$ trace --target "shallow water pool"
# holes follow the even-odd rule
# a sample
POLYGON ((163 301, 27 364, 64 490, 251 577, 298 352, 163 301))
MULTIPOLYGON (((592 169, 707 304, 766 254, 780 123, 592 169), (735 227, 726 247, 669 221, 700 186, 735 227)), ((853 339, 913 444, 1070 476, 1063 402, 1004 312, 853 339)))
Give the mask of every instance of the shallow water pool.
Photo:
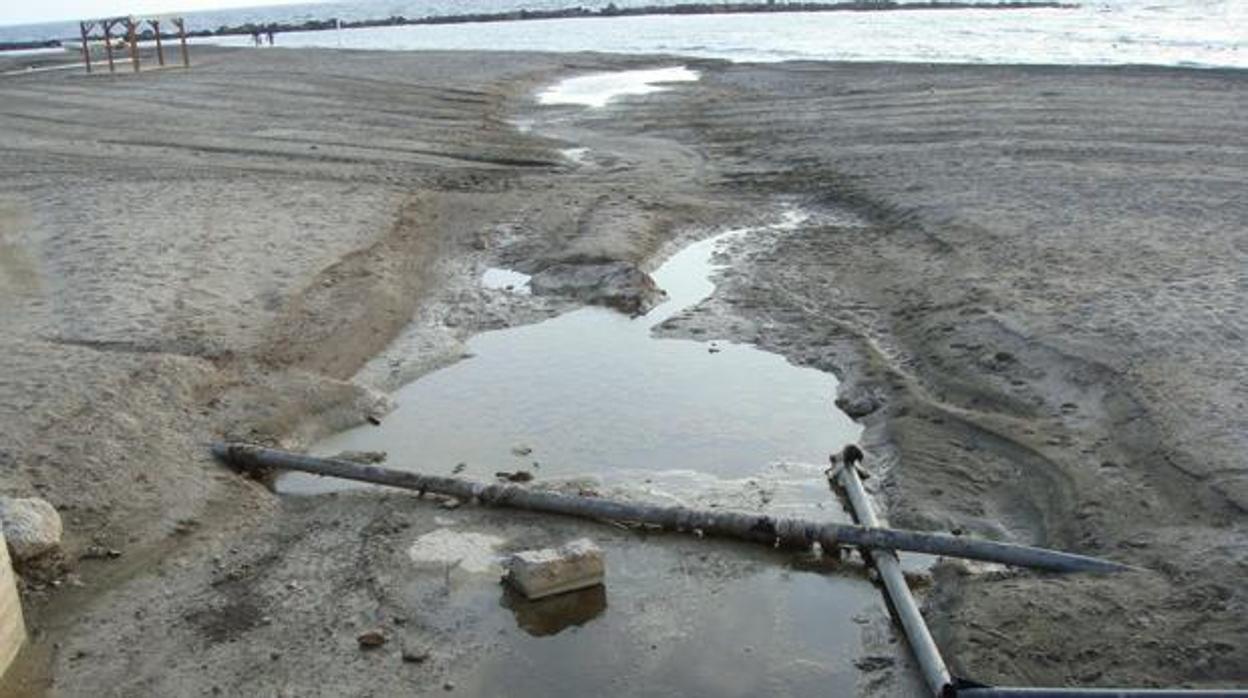
MULTIPOLYGON (((783 492, 773 506, 794 509, 804 499, 826 503, 828 495, 819 473, 829 453, 858 438, 860 428, 833 406, 837 380, 830 374, 789 364, 784 358, 747 345, 655 338, 651 328, 711 295, 715 251, 726 240, 761 232, 780 233, 802 224, 803 215, 791 211, 768 227, 727 231, 693 244, 673 256, 653 276, 669 297, 643 317, 633 319, 608 309, 587 307, 536 324, 483 333, 469 341, 471 357, 409 383, 394 396, 399 407, 379 426, 365 425, 330 437, 315 446, 315 453, 331 454, 346 450, 386 450, 389 466, 487 479, 500 471, 528 470, 539 479, 592 476, 610 484, 645 488, 651 495, 696 502, 729 483, 764 477, 783 492)), ((294 474, 282 480, 282 490, 303 493, 342 488, 341 482, 294 474)))

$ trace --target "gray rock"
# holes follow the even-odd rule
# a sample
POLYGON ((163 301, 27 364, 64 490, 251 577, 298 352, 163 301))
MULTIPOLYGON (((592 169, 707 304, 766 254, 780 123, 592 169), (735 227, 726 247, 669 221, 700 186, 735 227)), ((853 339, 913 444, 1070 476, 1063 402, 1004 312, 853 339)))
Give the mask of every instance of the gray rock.
POLYGON ((386 643, 387 639, 383 631, 377 629, 373 629, 364 632, 357 636, 357 642, 362 649, 371 649, 379 647, 386 643))
POLYGON ((661 300, 664 295, 649 275, 628 262, 614 261, 601 263, 560 263, 552 265, 533 275, 530 281, 531 292, 535 295, 558 295, 570 297, 585 303, 608 306, 634 316, 644 314, 661 300))
POLYGON ((15 560, 22 561, 42 556, 59 549, 63 530, 60 516, 53 506, 43 499, 35 498, 14 498, 0 497, 0 523, 3 527, 4 536, 11 554, 15 560))
POLYGON ((883 402, 879 396, 872 391, 858 391, 852 394, 840 396, 835 401, 835 405, 843 412, 852 419, 859 419, 875 412, 882 407, 883 402))
POLYGON ((423 663, 429 660, 431 656, 430 652, 427 648, 417 645, 405 645, 402 650, 401 657, 402 661, 406 663, 423 663))

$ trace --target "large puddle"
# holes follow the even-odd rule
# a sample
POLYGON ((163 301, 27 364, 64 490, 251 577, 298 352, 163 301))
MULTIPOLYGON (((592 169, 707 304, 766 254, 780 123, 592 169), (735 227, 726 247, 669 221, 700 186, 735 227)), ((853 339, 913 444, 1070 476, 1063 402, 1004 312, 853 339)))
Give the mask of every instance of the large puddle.
POLYGON ((697 80, 700 75, 696 72, 682 66, 645 70, 634 70, 594 74, 566 79, 543 91, 538 98, 539 103, 550 105, 570 104, 591 107, 602 107, 614 99, 628 95, 642 95, 671 89, 663 83, 687 82, 697 80))
MULTIPOLYGON (((744 478, 765 478, 778 490, 772 509, 829 501, 820 473, 828 453, 857 438, 860 428, 834 407, 836 380, 830 374, 791 365, 783 358, 746 345, 654 338, 651 328, 711 295, 716 246, 749 234, 779 234, 801 223, 801 214, 788 211, 780 221, 760 229, 728 231, 691 245, 669 259, 653 276, 669 297, 643 317, 633 319, 611 310, 589 306, 537 324, 484 333, 469 341, 470 357, 403 387, 395 397, 399 408, 379 426, 364 425, 318 443, 314 451, 325 455, 347 450, 382 450, 390 454, 390 466, 488 479, 500 471, 528 470, 539 479, 593 476, 608 485, 632 486, 653 495, 696 503, 745 485, 744 478)), ((342 488, 341 481, 291 474, 280 483, 284 491, 306 493, 342 488)), ((504 292, 523 292, 523 277, 492 273, 483 280, 504 292)))

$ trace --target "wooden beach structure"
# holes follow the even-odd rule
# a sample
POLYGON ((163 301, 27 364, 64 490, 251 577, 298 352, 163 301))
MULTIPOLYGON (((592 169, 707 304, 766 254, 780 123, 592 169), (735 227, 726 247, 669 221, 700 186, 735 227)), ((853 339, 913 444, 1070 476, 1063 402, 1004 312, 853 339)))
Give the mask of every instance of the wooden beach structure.
POLYGON ((108 68, 110 74, 115 73, 114 38, 124 40, 134 72, 141 72, 139 43, 149 31, 154 38, 157 59, 159 67, 167 67, 163 44, 162 23, 167 27, 176 28, 182 67, 189 68, 190 63, 184 19, 179 16, 151 16, 147 17, 121 16, 79 22, 82 52, 85 70, 90 75, 93 71, 91 46, 95 40, 102 43, 108 68))

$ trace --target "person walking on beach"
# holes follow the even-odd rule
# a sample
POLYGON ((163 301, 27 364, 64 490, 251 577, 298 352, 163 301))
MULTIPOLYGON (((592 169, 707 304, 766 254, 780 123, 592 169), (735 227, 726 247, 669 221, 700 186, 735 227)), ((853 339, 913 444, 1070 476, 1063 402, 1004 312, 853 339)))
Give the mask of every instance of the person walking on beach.
POLYGON ((254 28, 251 33, 255 47, 259 47, 263 45, 259 30, 254 28))
POLYGON ((269 46, 273 46, 275 42, 275 36, 274 31, 271 27, 267 29, 266 34, 267 42, 269 46))

